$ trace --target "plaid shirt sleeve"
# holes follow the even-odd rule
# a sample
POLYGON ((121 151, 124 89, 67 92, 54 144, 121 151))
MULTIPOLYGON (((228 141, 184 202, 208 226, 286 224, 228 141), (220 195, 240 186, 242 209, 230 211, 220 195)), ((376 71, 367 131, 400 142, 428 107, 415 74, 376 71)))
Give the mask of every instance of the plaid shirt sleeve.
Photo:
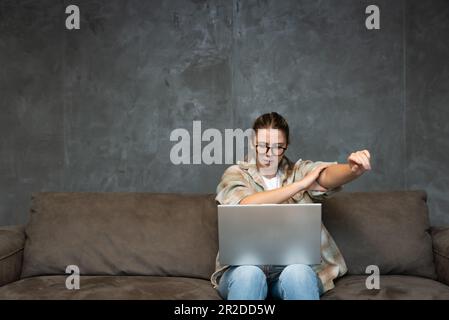
MULTIPOLYGON (((301 179, 310 172, 317 167, 324 164, 339 164, 336 161, 332 162, 316 161, 314 162, 310 160, 299 160, 296 164, 296 168, 297 172, 295 176, 297 180, 301 179)), ((311 198, 318 201, 322 201, 330 197, 336 193, 343 190, 343 185, 332 188, 325 191, 318 191, 308 190, 307 192, 311 198)))
POLYGON ((240 169, 238 165, 233 165, 226 169, 222 176, 221 180, 217 187, 216 191, 217 195, 215 199, 221 204, 228 205, 234 205, 238 204, 244 198, 256 192, 251 186, 250 182, 245 178, 244 172, 240 169))

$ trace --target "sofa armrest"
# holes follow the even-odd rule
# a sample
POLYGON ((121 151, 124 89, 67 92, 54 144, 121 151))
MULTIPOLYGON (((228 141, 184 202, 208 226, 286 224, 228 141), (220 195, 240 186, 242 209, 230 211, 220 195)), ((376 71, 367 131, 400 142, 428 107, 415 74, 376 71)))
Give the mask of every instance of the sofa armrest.
POLYGON ((435 265, 438 278, 438 281, 449 285, 449 227, 432 227, 431 232, 433 244, 433 249, 435 265))
POLYGON ((22 266, 23 251, 25 242, 25 237, 24 226, 16 225, 18 226, 0 226, 0 287, 8 283, 18 280, 20 277, 22 266))

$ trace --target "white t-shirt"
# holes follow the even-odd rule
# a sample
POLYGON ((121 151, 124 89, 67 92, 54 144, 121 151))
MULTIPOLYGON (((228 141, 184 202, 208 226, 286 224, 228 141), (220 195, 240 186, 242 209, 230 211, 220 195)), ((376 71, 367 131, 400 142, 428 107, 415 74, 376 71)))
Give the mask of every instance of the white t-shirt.
POLYGON ((266 177, 262 175, 262 177, 264 181, 267 187, 266 191, 267 190, 277 189, 277 188, 281 187, 280 183, 280 179, 279 170, 276 174, 276 176, 272 178, 266 178, 266 177))

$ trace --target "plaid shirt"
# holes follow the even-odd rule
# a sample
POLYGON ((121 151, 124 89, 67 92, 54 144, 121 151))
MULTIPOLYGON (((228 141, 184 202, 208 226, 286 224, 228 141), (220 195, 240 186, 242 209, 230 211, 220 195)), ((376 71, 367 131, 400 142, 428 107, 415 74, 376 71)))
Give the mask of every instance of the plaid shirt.
MULTIPOLYGON (((215 199, 221 204, 238 204, 244 198, 254 193, 264 191, 266 187, 261 175, 256 166, 254 159, 248 161, 238 161, 236 165, 232 165, 226 169, 217 188, 217 194, 215 199)), ((333 280, 347 272, 347 267, 343 257, 336 244, 323 224, 322 223, 321 238, 321 254, 322 260, 321 264, 311 266, 318 276, 323 284, 324 292, 334 288, 333 280)), ((290 184, 301 179, 317 166, 326 163, 332 163, 337 164, 337 162, 329 162, 304 160, 300 159, 295 163, 291 162, 288 158, 284 156, 279 164, 282 186, 290 184)), ((335 193, 342 190, 344 186, 339 186, 324 192, 305 190, 297 193, 283 203, 312 203, 315 201, 321 201, 335 193)), ((215 271, 211 276, 210 280, 214 288, 217 289, 220 277, 231 266, 219 264, 219 251, 216 257, 216 264, 215 271)))

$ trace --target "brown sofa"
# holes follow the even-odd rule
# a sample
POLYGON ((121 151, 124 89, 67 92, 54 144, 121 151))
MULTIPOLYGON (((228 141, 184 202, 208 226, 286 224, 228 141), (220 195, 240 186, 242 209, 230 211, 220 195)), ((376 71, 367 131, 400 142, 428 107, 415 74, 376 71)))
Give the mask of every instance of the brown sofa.
MULTIPOLYGON (((213 271, 218 246, 217 223, 217 209, 213 194, 95 193, 33 192, 29 222, 27 226, 0 227, 0 299, 221 299, 216 290, 212 288, 209 279, 213 271), (65 285, 67 276, 65 272, 68 265, 78 265, 81 274, 79 290, 68 290, 65 285)), ((339 246, 348 265, 348 273, 336 281, 336 287, 322 296, 322 299, 449 299, 449 228, 431 228, 429 223, 425 191, 393 191, 389 192, 342 192, 323 202, 323 221, 339 246), (368 265, 377 265, 380 270, 380 289, 367 289, 364 282, 368 276, 365 272, 368 265)))

